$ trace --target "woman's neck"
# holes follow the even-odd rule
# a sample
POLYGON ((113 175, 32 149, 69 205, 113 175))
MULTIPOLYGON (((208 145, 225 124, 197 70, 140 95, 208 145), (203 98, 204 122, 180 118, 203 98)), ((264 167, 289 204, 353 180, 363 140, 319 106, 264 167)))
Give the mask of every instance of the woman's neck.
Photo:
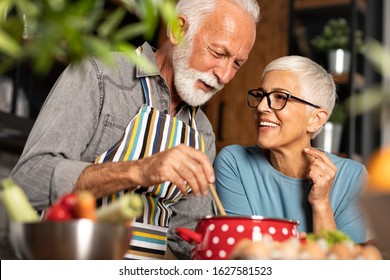
POLYGON ((268 160, 273 167, 281 173, 289 177, 296 178, 307 178, 307 170, 309 166, 311 161, 310 157, 307 156, 303 150, 297 150, 277 151, 269 150, 265 153, 268 160))

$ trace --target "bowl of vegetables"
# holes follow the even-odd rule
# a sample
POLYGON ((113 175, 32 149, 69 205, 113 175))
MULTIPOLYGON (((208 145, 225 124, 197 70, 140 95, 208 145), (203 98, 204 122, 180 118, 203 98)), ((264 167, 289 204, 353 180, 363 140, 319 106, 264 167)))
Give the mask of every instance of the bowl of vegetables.
POLYGON ((230 258, 236 260, 276 259, 295 260, 379 260, 384 259, 381 252, 374 244, 357 244, 347 235, 337 230, 323 230, 320 234, 308 233, 302 233, 302 239, 290 238, 277 243, 269 236, 264 236, 263 240, 253 241, 246 239, 241 240, 234 248, 230 258))
POLYGON ((10 240, 13 247, 18 258, 23 259, 30 259, 83 260, 114 259, 123 259, 131 238, 131 226, 127 226, 123 224, 106 223, 96 222, 89 219, 77 219, 73 220, 58 222, 53 221, 33 222, 26 223, 20 222, 10 222, 10 240))
POLYGON ((59 198, 56 202, 47 209, 41 218, 29 202, 23 190, 10 179, 6 179, 2 181, 0 197, 10 221, 9 231, 9 238, 17 257, 21 259, 91 260, 106 259, 123 259, 130 242, 132 233, 131 222, 141 214, 143 210, 142 199, 136 194, 127 193, 103 207, 96 208, 96 198, 89 192, 68 193, 59 198))

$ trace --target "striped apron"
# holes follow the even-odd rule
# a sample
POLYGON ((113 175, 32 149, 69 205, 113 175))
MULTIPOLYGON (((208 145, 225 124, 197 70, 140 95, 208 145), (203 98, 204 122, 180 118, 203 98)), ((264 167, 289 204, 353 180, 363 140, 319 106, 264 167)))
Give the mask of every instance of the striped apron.
MULTIPOLYGON (((195 116, 197 109, 193 107, 189 112, 190 125, 189 125, 178 119, 155 109, 152 105, 152 94, 149 77, 141 77, 140 79, 146 103, 141 107, 137 115, 129 122, 121 139, 117 144, 95 159, 95 163, 128 161, 141 159, 182 144, 186 144, 204 152, 205 148, 203 136, 197 131, 196 127, 195 116)), ((185 198, 176 185, 169 182, 165 182, 154 186, 138 186, 135 192, 141 195, 144 205, 144 214, 132 223, 133 234, 129 247, 124 257, 126 259, 160 259, 164 258, 167 247, 167 239, 168 223, 172 213, 170 206, 185 198)), ((112 201, 117 199, 127 191, 122 191, 103 198, 99 202, 103 207, 112 201)), ((187 193, 191 193, 191 188, 187 186, 187 193)), ((142 50, 139 47, 137 50, 138 56, 142 50)))

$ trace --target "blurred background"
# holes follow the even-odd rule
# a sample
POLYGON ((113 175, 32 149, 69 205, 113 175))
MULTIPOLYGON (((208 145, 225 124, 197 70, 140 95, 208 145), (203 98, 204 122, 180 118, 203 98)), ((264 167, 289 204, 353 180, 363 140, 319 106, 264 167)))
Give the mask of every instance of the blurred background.
MULTIPOLYGON (((338 87, 339 105, 332 121, 343 125, 339 143, 333 148, 333 152, 365 162, 375 149, 390 141, 387 106, 373 107, 357 111, 356 106, 351 99, 375 85, 386 91, 387 82, 381 74, 366 57, 359 44, 371 37, 385 46, 389 46, 390 14, 390 3, 382 0, 259 0, 262 18, 258 26, 256 42, 248 61, 238 73, 233 81, 217 95, 203 108, 210 119, 216 135, 218 152, 224 146, 235 143, 244 144, 253 144, 255 137, 255 130, 251 129, 253 124, 250 111, 246 105, 246 90, 260 86, 260 72, 268 62, 283 55, 296 54, 306 56, 316 61, 332 72, 338 87), (327 39, 337 41, 328 43, 338 44, 348 52, 348 61, 334 62, 329 61, 329 53, 332 47, 325 44, 327 39), (328 37, 323 36, 322 47, 314 44, 313 40, 324 32, 324 28, 331 20, 340 22, 335 32, 329 31, 328 37), (331 70, 332 63, 344 63, 341 70, 331 70), (356 31, 360 32, 360 37, 352 36, 356 31)), ((88 55, 88 51, 61 61, 56 57, 46 57, 53 60, 50 68, 39 74, 32 59, 14 60, 12 66, 1 73, 0 82, 0 177, 6 177, 22 150, 27 136, 41 107, 51 88, 60 74, 69 63, 88 55)), ((157 48, 165 36, 165 24, 158 18, 153 35, 146 38, 157 48)), ((140 20, 138 14, 128 12, 121 20, 118 28, 136 23, 140 20)), ((115 12, 118 6, 117 1, 99 1, 104 3, 105 13, 115 12)), ((139 35, 130 40, 135 47, 145 40, 144 36, 139 35)), ((51 42, 45 42, 50 47, 51 42)))

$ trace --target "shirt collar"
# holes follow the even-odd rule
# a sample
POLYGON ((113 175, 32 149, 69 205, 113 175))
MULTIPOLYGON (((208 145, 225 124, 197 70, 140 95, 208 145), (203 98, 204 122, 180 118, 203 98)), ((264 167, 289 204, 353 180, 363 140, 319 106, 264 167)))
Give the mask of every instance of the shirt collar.
POLYGON ((156 59, 152 47, 148 44, 150 43, 145 42, 141 47, 142 50, 141 55, 144 58, 148 59, 155 68, 151 70, 147 71, 143 69, 138 65, 136 65, 136 77, 138 78, 143 77, 160 75, 160 71, 159 71, 156 59))

